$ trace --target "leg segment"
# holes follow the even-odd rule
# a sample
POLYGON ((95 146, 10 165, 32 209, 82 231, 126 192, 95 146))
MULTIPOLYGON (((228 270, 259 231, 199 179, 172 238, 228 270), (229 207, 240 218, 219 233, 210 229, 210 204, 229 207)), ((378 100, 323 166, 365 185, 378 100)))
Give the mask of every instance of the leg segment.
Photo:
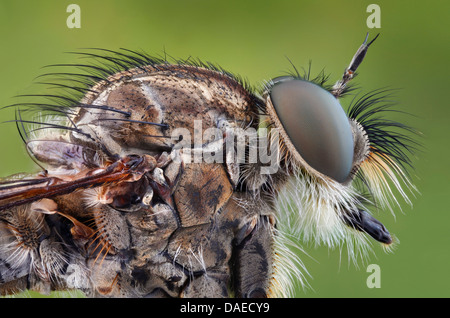
POLYGON ((247 298, 260 298, 267 297, 272 276, 273 266, 273 256, 272 251, 273 245, 273 232, 272 225, 267 216, 259 216, 258 222, 250 234, 236 248, 236 257, 234 267, 236 297, 247 298))

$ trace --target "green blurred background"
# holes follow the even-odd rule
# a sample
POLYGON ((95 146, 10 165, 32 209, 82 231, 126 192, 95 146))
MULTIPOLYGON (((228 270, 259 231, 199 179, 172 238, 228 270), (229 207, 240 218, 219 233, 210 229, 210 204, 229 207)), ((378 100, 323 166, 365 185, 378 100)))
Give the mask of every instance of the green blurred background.
MULTIPOLYGON (((400 88, 397 94, 400 109, 416 116, 393 117, 419 129, 423 134, 424 151, 414 158, 414 180, 421 194, 413 199, 414 208, 402 203, 403 211, 397 209, 394 216, 386 210, 377 216, 401 242, 393 253, 387 253, 376 244, 368 262, 357 267, 347 260, 346 253, 321 247, 304 247, 308 254, 302 258, 312 276, 309 280, 311 288, 297 290, 296 297, 450 297, 450 210, 445 204, 450 195, 448 159, 450 154, 448 129, 450 109, 448 98, 450 42, 450 1, 284 1, 258 1, 238 0, 216 1, 194 0, 186 1, 164 0, 132 1, 78 0, 38 1, 0 0, 0 71, 0 106, 17 102, 12 96, 36 91, 35 77, 45 72, 41 67, 51 64, 76 62, 76 56, 63 53, 80 48, 97 47, 111 49, 126 48, 161 54, 165 51, 172 56, 184 58, 191 56, 217 63, 229 71, 242 75, 255 85, 291 69, 287 56, 298 68, 306 67, 312 59, 312 73, 316 74, 324 68, 333 82, 339 78, 368 31, 373 35, 381 33, 359 70, 360 74, 355 81, 366 91, 382 87, 400 88), (76 2, 81 8, 81 29, 70 29, 66 26, 67 6, 76 2), (381 7, 381 29, 368 29, 366 8, 373 2, 381 7), (371 263, 378 264, 381 270, 381 288, 368 289, 366 266, 371 263)), ((31 171, 36 168, 26 154, 14 124, 0 124, 0 175, 4 176, 23 171, 31 171)), ((13 109, 0 110, 0 121, 15 119, 13 109)), ((44 93, 46 88, 38 87, 44 93)))

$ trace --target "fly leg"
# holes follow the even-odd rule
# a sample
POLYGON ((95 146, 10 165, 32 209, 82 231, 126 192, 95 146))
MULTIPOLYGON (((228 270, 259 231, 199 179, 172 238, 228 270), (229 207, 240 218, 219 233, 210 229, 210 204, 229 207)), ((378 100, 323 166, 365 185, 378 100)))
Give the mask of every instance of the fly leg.
POLYGON ((236 256, 234 266, 234 280, 236 297, 243 298, 264 298, 268 296, 272 276, 273 266, 272 252, 273 244, 273 223, 269 216, 257 216, 247 224, 241 231, 250 232, 236 248, 236 256))
POLYGON ((229 296, 226 282, 230 281, 229 280, 229 275, 224 268, 222 271, 218 270, 209 271, 198 276, 193 278, 190 282, 188 286, 182 291, 181 297, 186 298, 225 298, 229 296))
POLYGON ((67 289, 66 276, 70 264, 76 265, 75 254, 76 250, 71 245, 71 240, 68 234, 68 227, 62 220, 57 211, 57 206, 55 202, 49 199, 42 199, 31 204, 13 207, 0 212, 0 295, 7 295, 28 289, 44 293, 48 293, 53 290, 67 289))

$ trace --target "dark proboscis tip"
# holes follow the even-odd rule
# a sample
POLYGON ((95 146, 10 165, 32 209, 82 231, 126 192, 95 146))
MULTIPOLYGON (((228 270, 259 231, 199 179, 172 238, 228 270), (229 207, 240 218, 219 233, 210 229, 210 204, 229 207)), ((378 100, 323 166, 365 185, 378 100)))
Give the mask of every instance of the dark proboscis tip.
POLYGON ((359 210, 345 218, 345 223, 349 226, 355 229, 366 233, 379 242, 386 244, 390 244, 393 242, 392 238, 390 234, 383 224, 372 216, 367 212, 363 210, 359 210))

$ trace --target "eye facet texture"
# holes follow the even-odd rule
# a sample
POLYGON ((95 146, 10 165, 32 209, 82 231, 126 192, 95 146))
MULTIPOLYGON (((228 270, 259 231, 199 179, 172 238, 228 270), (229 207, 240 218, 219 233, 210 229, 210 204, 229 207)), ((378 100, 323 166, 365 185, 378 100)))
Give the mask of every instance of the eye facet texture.
POLYGON ((296 79, 284 80, 276 81, 270 92, 270 97, 275 110, 282 125, 293 145, 302 158, 313 168, 323 174, 339 182, 344 182, 348 177, 352 167, 354 147, 352 133, 348 118, 336 98, 330 93, 318 85, 307 81, 296 79))

